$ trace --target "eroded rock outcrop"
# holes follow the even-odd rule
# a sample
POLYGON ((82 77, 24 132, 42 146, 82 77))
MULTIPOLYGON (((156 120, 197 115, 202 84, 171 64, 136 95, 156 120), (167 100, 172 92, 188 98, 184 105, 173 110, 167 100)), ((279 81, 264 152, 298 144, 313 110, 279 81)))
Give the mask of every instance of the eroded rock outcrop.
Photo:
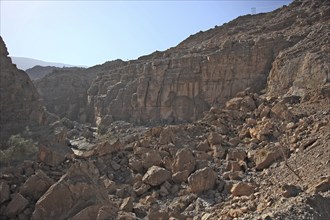
POLYGON ((36 80, 35 79, 34 83, 39 93, 43 100, 48 111, 57 115, 61 117, 66 117, 72 120, 75 120, 80 122, 84 122, 88 121, 89 113, 87 106, 87 91, 95 75, 92 73, 82 68, 56 68, 50 73, 44 77, 36 80))
POLYGON ((40 96, 28 76, 24 71, 18 70, 16 66, 11 62, 11 58, 8 56, 8 52, 4 42, 0 36, 1 61, 0 76, 0 123, 0 144, 6 142, 10 136, 22 132, 28 126, 36 126, 45 124, 47 120, 47 116, 44 108, 40 100, 40 96))
POLYGON ((304 97, 314 96, 316 91, 319 95, 323 85, 330 82, 330 66, 329 62, 330 58, 329 35, 329 23, 330 13, 328 1, 296 1, 290 6, 295 8, 287 19, 282 21, 282 23, 292 23, 289 32, 293 34, 289 38, 298 38, 302 39, 297 44, 282 51, 275 59, 268 80, 268 85, 267 89, 269 94, 273 96, 286 95, 294 95, 304 97))
MULTIPOLYGON (((162 120, 171 122, 176 121, 190 121, 202 116, 202 112, 206 110, 212 105, 222 105, 240 91, 250 87, 252 91, 258 91, 265 87, 268 75, 273 66, 272 79, 277 65, 272 65, 275 59, 275 64, 279 62, 277 57, 283 57, 282 51, 297 47, 305 41, 313 41, 308 34, 312 31, 315 35, 313 39, 327 29, 325 24, 318 32, 312 24, 319 18, 313 18, 306 23, 302 23, 298 15, 302 12, 309 13, 304 7, 300 7, 299 3, 280 9, 268 14, 250 15, 240 17, 220 27, 193 35, 175 47, 162 52, 156 52, 133 61, 119 63, 106 71, 99 73, 88 92, 89 104, 93 111, 94 121, 98 123, 104 115, 112 115, 114 120, 129 120, 135 122, 157 121, 162 120), (301 12, 293 12, 298 8, 301 12), (291 26, 295 26, 293 31, 291 26)), ((322 19, 326 20, 325 11, 320 11, 323 15, 322 19)), ((284 61, 290 63, 289 58, 284 61)), ((324 45, 322 50, 327 50, 324 45)))

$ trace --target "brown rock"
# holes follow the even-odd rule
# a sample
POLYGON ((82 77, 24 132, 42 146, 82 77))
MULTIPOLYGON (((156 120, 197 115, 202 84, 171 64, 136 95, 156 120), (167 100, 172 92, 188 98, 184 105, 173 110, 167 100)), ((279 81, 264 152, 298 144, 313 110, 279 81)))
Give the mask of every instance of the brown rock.
POLYGON ((266 148, 258 150, 254 156, 254 160, 256 165, 256 169, 260 169, 259 170, 267 168, 275 161, 278 159, 283 157, 283 153, 284 151, 285 155, 288 153, 288 149, 284 148, 277 147, 274 147, 270 148, 266 148))
POLYGON ((62 163, 63 162, 67 159, 72 158, 74 153, 69 147, 59 144, 51 144, 47 145, 42 145, 39 149, 38 157, 39 161, 43 162, 48 165, 52 166, 56 166, 62 163))
POLYGON ((60 68, 54 69, 52 73, 48 74, 42 78, 33 82, 43 100, 48 111, 57 115, 61 118, 65 117, 75 121, 78 121, 84 123, 91 119, 90 110, 87 106, 88 99, 87 96, 87 91, 89 88, 92 81, 96 76, 96 72, 99 72, 94 68, 89 68, 87 69, 75 67, 67 68, 69 67, 60 68))
POLYGON ((246 159, 247 155, 245 151, 244 150, 234 149, 228 149, 226 160, 230 160, 243 161, 246 159))
POLYGON ((19 214, 20 213, 28 206, 29 202, 26 198, 19 193, 17 193, 10 202, 6 208, 5 212, 7 216, 13 217, 19 214))
POLYGON ((117 219, 118 212, 118 208, 116 207, 111 203, 108 204, 103 206, 99 209, 96 219, 97 220, 113 220, 117 219))
POLYGON ((134 157, 132 158, 130 158, 129 161, 129 165, 130 169, 131 169, 136 172, 141 173, 143 172, 143 168, 142 161, 134 157))
POLYGON ((181 149, 176 153, 174 161, 172 165, 172 173, 175 173, 181 171, 187 170, 189 173, 189 174, 195 170, 196 160, 194 157, 194 156, 191 151, 187 148, 182 148, 184 149, 181 149))
POLYGON ((91 205, 96 201, 99 203, 107 203, 109 202, 106 191, 102 184, 98 184, 95 180, 99 179, 99 174, 97 169, 91 162, 85 161, 76 161, 68 170, 65 175, 62 176, 60 180, 51 186, 46 192, 37 202, 35 206, 35 209, 32 215, 32 219, 66 219, 72 217, 84 208, 91 205))
POLYGON ((168 220, 169 218, 169 213, 163 210, 150 210, 148 214, 148 219, 163 220, 168 220))
POLYGON ((240 108, 241 101, 243 100, 243 97, 236 97, 234 98, 233 98, 227 101, 226 104, 226 109, 235 110, 239 110, 240 108))
POLYGON ((183 170, 185 171, 180 171, 175 173, 172 175, 172 179, 175 183, 179 183, 187 181, 188 178, 190 174, 188 170, 183 170))
POLYGON ((283 191, 282 195, 287 198, 292 197, 294 197, 298 195, 301 191, 300 187, 295 186, 295 185, 286 184, 281 187, 283 191))
POLYGON ((216 158, 224 159, 226 154, 226 150, 223 146, 219 145, 212 145, 211 147, 212 151, 212 155, 215 159, 216 158))
POLYGON ((159 152, 157 151, 148 149, 145 153, 141 155, 142 164, 145 169, 149 169, 152 166, 157 166, 161 165, 162 161, 162 159, 159 152))
POLYGON ((287 107, 284 103, 278 102, 280 103, 275 104, 271 109, 271 112, 279 118, 283 120, 290 121, 292 121, 294 119, 294 115, 293 114, 287 107))
POLYGON ((153 167, 149 168, 145 175, 144 175, 142 180, 147 184, 152 185, 150 186, 155 186, 159 185, 163 183, 171 178, 171 173, 167 170, 163 168, 155 166, 151 166, 153 167))
POLYGON ((203 141, 202 141, 197 145, 196 150, 206 152, 210 150, 211 150, 207 140, 203 141))
POLYGON ((54 184, 54 181, 47 176, 43 171, 39 170, 37 170, 35 175, 30 176, 26 181, 21 187, 20 189, 20 193, 25 196, 31 196, 35 199, 37 200, 38 199, 47 191, 50 186, 54 184))
POLYGON ((216 172, 212 169, 208 167, 207 168, 201 169, 196 171, 188 177, 188 182, 191 192, 195 193, 199 193, 204 191, 212 189, 214 187, 217 177, 217 176, 216 172))
POLYGON ((165 144, 174 143, 175 139, 174 141, 174 135, 171 127, 169 126, 167 127, 165 127, 160 134, 160 136, 159 143, 161 144, 165 144))
POLYGON ((95 155, 102 156, 110 154, 114 152, 118 151, 123 148, 124 145, 121 143, 119 139, 115 139, 117 140, 113 141, 110 143, 107 141, 104 142, 95 146, 93 150, 93 154, 95 155))
POLYGON ((211 132, 208 137, 208 141, 211 146, 214 145, 222 144, 224 142, 224 138, 219 134, 215 132, 211 132))
POLYGON ((141 182, 140 181, 136 182, 133 186, 133 189, 135 193, 139 196, 143 194, 149 190, 151 188, 150 185, 146 184, 141 181, 141 182))
POLYGON ((262 141, 268 140, 269 137, 273 135, 273 125, 269 120, 265 120, 263 121, 255 127, 249 129, 250 136, 259 140, 262 141))
POLYGON ((128 212, 131 212, 133 208, 133 203, 134 199, 132 197, 128 197, 124 199, 120 207, 120 210, 128 212))
POLYGON ((1 204, 6 201, 9 200, 10 196, 10 189, 9 185, 5 182, 0 182, 0 204, 1 204))
POLYGON ((242 180, 243 173, 241 172, 243 171, 227 171, 229 172, 224 172, 222 175, 224 179, 229 180, 242 180))
POLYGON ((240 182, 238 183, 233 185, 233 186, 230 191, 231 191, 232 195, 237 196, 248 196, 252 194, 253 192, 254 194, 254 187, 251 185, 247 183, 240 182))
POLYGON ((324 192, 329 191, 330 189, 330 176, 327 177, 323 179, 318 183, 315 185, 314 190, 315 193, 324 192))
POLYGON ((1 36, 0 38, 0 67, 0 91, 1 89, 0 98, 0 140, 1 144, 6 143, 11 135, 17 134, 24 131, 27 126, 34 126, 45 125, 47 122, 47 114, 40 100, 40 97, 32 82, 24 71, 20 70, 12 63, 11 59, 8 55, 7 48, 1 36))
POLYGON ((68 219, 70 220, 74 220, 91 219, 96 219, 98 214, 99 210, 102 206, 101 204, 99 204, 95 205, 89 206, 83 209, 75 215, 72 217, 68 219))

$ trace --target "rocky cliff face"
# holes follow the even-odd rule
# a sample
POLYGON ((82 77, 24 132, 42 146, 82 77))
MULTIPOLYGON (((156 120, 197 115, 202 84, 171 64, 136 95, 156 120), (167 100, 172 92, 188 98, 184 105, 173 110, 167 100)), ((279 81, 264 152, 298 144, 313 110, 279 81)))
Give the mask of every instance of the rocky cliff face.
POLYGON ((157 52, 130 62, 121 62, 105 71, 99 73, 88 92, 89 104, 93 110, 94 120, 97 124, 104 115, 111 115, 116 120, 127 120, 135 122, 142 122, 159 120, 176 121, 193 120, 201 116, 203 111, 207 110, 211 105, 221 105, 237 93, 249 87, 254 91, 259 91, 267 85, 268 76, 268 91, 270 95, 283 95, 288 92, 295 94, 300 94, 300 87, 313 87, 319 84, 324 84, 329 78, 328 54, 329 50, 328 44, 329 13, 326 1, 315 1, 301 3, 297 1, 289 6, 277 10, 271 13, 239 17, 231 22, 207 31, 198 33, 190 37, 175 47, 163 52, 157 52), (304 84, 306 77, 312 77, 308 84, 304 84))
POLYGON ((28 76, 25 72, 17 69, 15 65, 13 65, 8 55, 7 49, 1 37, 0 38, 1 59, 0 78, 0 101, 1 99, 0 108, 0 139, 2 144, 6 142, 9 136, 23 131, 28 126, 41 125, 46 122, 46 114, 43 105, 41 104, 40 97, 28 76))
POLYGON ((288 95, 295 95, 303 97, 313 96, 319 93, 323 86, 330 82, 330 48, 329 44, 330 14, 329 1, 303 1, 305 2, 295 1, 291 7, 295 9, 290 11, 290 16, 285 19, 281 17, 283 21, 292 24, 287 32, 292 36, 289 38, 296 38, 300 39, 297 44, 282 51, 275 59, 268 80, 267 91, 271 96, 288 95))
POLYGON ((87 105, 87 91, 92 81, 95 77, 95 74, 82 68, 55 68, 52 72, 40 79, 35 80, 34 84, 42 98, 48 111, 57 115, 61 117, 65 117, 82 122, 86 122, 88 118, 89 112, 87 105))
POLYGON ((123 120, 141 123, 159 121, 171 122, 182 121, 191 121, 201 117, 203 112, 207 110, 212 106, 222 106, 228 100, 238 93, 248 88, 252 91, 258 92, 265 88, 269 96, 290 95, 306 96, 315 90, 315 85, 320 85, 320 91, 323 84, 329 83, 329 48, 328 44, 329 34, 329 2, 321 1, 297 1, 288 6, 266 14, 250 15, 243 16, 221 26, 191 36, 178 45, 163 52, 156 52, 132 61, 125 62, 120 60, 110 62, 84 70, 70 71, 60 71, 36 83, 38 90, 45 101, 49 111, 74 120, 99 124, 104 117, 108 115, 113 120, 123 120))

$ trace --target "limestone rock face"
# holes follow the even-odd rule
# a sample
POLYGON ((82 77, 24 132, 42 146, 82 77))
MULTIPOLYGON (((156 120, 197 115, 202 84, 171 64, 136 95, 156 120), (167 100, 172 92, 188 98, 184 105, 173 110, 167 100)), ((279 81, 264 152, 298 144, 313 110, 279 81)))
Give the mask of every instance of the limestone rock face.
POLYGON ((162 52, 155 52, 151 54, 129 62, 122 62, 98 74, 88 91, 89 103, 96 123, 106 114, 112 115, 115 120, 127 120, 136 122, 156 121, 160 120, 171 121, 190 121, 202 116, 203 111, 208 110, 211 105, 222 105, 238 93, 249 87, 255 92, 265 87, 268 75, 274 60, 281 51, 293 46, 303 38, 299 33, 291 33, 290 28, 293 23, 297 22, 293 16, 288 24, 284 23, 288 18, 288 14, 282 13, 278 10, 272 13, 253 16, 248 15, 237 19, 222 26, 192 35, 177 46, 162 52), (281 16, 281 24, 274 21, 281 16))
POLYGON ((89 111, 86 106, 87 106, 87 90, 90 86, 91 82, 95 76, 95 73, 92 73, 82 68, 55 68, 52 72, 45 76, 41 78, 35 80, 34 83, 47 108, 48 111, 57 115, 61 117, 66 117, 73 120, 84 122, 88 121, 89 111))
POLYGON ((302 4, 298 1, 293 4, 296 8, 295 10, 290 12, 290 17, 285 20, 284 22, 294 24, 290 26, 293 27, 290 31, 292 35, 291 39, 296 38, 301 40, 297 44, 282 51, 275 59, 268 80, 268 92, 271 96, 288 95, 295 95, 303 97, 309 95, 310 93, 321 89, 324 84, 329 83, 330 79, 329 70, 330 66, 329 62, 330 58, 329 35, 329 31, 330 26, 329 21, 329 2, 325 1, 306 1, 302 4))
MULTIPOLYGON (((328 63, 330 51, 328 44, 329 14, 327 1, 312 1, 302 3, 298 1, 288 6, 266 14, 250 15, 242 16, 230 22, 218 27, 192 35, 175 47, 162 52, 158 51, 131 61, 116 60, 86 69, 57 70, 36 82, 36 87, 43 98, 49 111, 59 115, 83 122, 90 122, 99 125, 103 117, 108 116, 115 120, 123 120, 140 123, 159 121, 168 122, 191 121, 201 117, 203 112, 215 105, 222 106, 238 93, 249 87, 253 93, 267 87, 268 94, 272 96, 285 95, 294 95, 303 96, 319 85, 329 83, 328 63)), ((247 100, 236 100, 248 104, 255 104, 247 100)), ((255 106, 248 105, 248 109, 255 106)))
POLYGON ((0 142, 5 143, 11 135, 16 134, 24 130, 28 126, 41 125, 46 123, 46 114, 37 91, 28 76, 24 71, 18 70, 16 66, 12 63, 11 59, 8 55, 7 49, 4 42, 0 36, 1 65, 0 66, 0 117, 0 142))

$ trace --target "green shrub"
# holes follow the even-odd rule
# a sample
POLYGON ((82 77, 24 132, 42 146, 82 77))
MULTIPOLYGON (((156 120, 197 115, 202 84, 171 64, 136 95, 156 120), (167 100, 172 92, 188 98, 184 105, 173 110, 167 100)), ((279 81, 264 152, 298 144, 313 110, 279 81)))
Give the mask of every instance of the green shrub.
POLYGON ((0 163, 4 164, 8 164, 14 162, 22 161, 22 160, 31 158, 32 157, 37 153, 38 149, 38 147, 34 144, 32 140, 23 138, 18 134, 19 135, 14 135, 9 138, 8 144, 9 148, 0 151, 0 163))

